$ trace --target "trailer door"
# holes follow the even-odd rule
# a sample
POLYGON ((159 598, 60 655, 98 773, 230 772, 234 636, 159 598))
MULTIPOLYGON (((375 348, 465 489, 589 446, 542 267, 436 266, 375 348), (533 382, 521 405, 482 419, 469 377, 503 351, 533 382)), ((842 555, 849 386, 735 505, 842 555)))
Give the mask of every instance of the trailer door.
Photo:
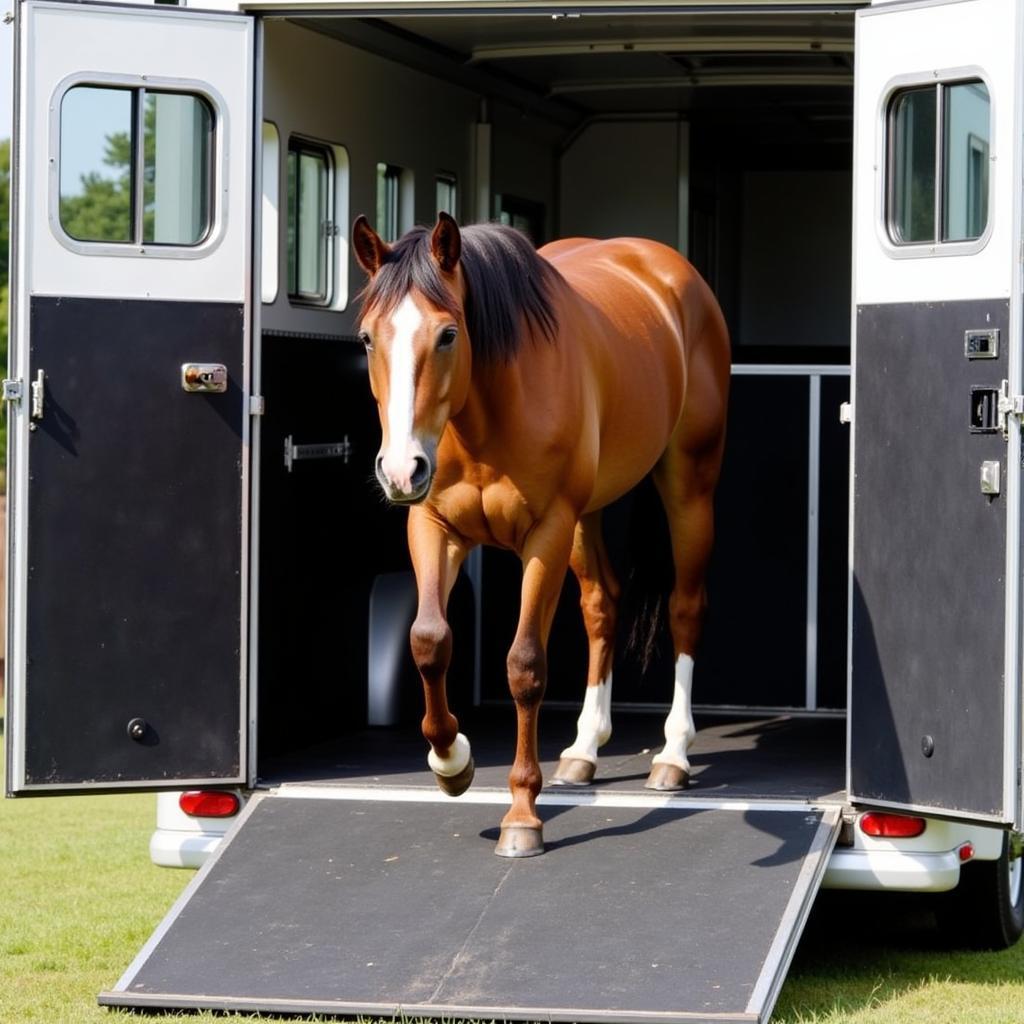
POLYGON ((981 821, 1019 824, 1020 616, 1021 338, 1020 278, 1021 130, 1020 118, 1021 10, 1016 0, 883 4, 857 13, 856 47, 853 534, 849 787, 854 802, 926 811, 981 821))
POLYGON ((13 156, 14 252, 10 380, 4 385, 10 414, 9 511, 8 792, 95 787, 150 787, 245 780, 245 665, 246 511, 254 33, 250 17, 187 12, 173 7, 121 8, 22 0, 17 9, 16 118, 13 156))

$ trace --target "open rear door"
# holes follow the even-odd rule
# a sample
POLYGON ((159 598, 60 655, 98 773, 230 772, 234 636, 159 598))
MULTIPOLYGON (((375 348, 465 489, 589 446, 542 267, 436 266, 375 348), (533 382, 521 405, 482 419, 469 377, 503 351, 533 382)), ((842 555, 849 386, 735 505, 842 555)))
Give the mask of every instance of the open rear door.
POLYGON ((853 540, 849 790, 852 801, 1020 826, 1020 638, 1021 314, 1020 285, 1021 131, 1021 7, 1018 0, 883 3, 858 12, 856 43, 853 540))
POLYGON ((235 782, 245 780, 245 636, 246 540, 254 32, 251 18, 163 9, 21 1, 17 6, 17 93, 12 195, 15 203, 11 374, 4 387, 10 410, 9 525, 8 792, 96 787, 178 786, 190 781, 235 782))

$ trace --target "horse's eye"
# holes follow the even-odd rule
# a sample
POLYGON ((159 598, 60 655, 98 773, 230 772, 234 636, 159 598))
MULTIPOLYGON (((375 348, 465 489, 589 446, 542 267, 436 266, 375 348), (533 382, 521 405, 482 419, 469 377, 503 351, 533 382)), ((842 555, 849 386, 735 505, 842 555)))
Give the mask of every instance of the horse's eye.
POLYGON ((436 346, 438 350, 443 350, 450 349, 454 344, 458 336, 458 329, 454 326, 450 326, 443 329, 440 333, 438 337, 436 346))
POLYGON ((373 344, 370 335, 365 331, 360 331, 358 335, 359 340, 368 351, 373 350, 373 344))

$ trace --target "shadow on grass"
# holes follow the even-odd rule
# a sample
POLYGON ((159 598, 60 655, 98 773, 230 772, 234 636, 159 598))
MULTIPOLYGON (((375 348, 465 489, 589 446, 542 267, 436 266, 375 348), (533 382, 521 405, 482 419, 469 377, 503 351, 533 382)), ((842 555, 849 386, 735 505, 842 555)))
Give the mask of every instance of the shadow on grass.
POLYGON ((936 897, 916 894, 843 892, 826 891, 819 893, 772 1019, 781 1022, 809 1022, 834 1019, 839 1011, 847 1013, 876 1010, 889 1001, 922 988, 933 979, 976 985, 1020 984, 1024 976, 1024 944, 999 952, 955 949, 937 927, 933 908, 936 897))

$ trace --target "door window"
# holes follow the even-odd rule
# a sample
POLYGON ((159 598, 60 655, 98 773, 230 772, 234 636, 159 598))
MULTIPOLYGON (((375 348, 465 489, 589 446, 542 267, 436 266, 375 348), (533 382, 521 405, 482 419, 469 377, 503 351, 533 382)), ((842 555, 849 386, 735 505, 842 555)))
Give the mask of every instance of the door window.
POLYGON ((437 214, 444 212, 457 219, 457 180, 454 174, 441 173, 435 177, 436 209, 437 214))
POLYGON ((982 237, 989 222, 989 174, 991 127, 991 105, 988 89, 982 81, 974 80, 903 89, 890 100, 888 118, 888 234, 896 245, 929 244, 972 241, 982 237))
POLYGON ((58 199, 59 223, 66 236, 75 242, 194 247, 206 240, 212 223, 212 165, 214 114, 205 97, 191 93, 85 84, 73 86, 64 93, 60 103, 58 199))
POLYGON ((288 206, 287 241, 288 265, 288 295, 293 300, 306 303, 325 305, 331 302, 331 273, 334 230, 333 217, 333 166, 329 148, 300 140, 292 140, 289 148, 287 172, 288 206))

